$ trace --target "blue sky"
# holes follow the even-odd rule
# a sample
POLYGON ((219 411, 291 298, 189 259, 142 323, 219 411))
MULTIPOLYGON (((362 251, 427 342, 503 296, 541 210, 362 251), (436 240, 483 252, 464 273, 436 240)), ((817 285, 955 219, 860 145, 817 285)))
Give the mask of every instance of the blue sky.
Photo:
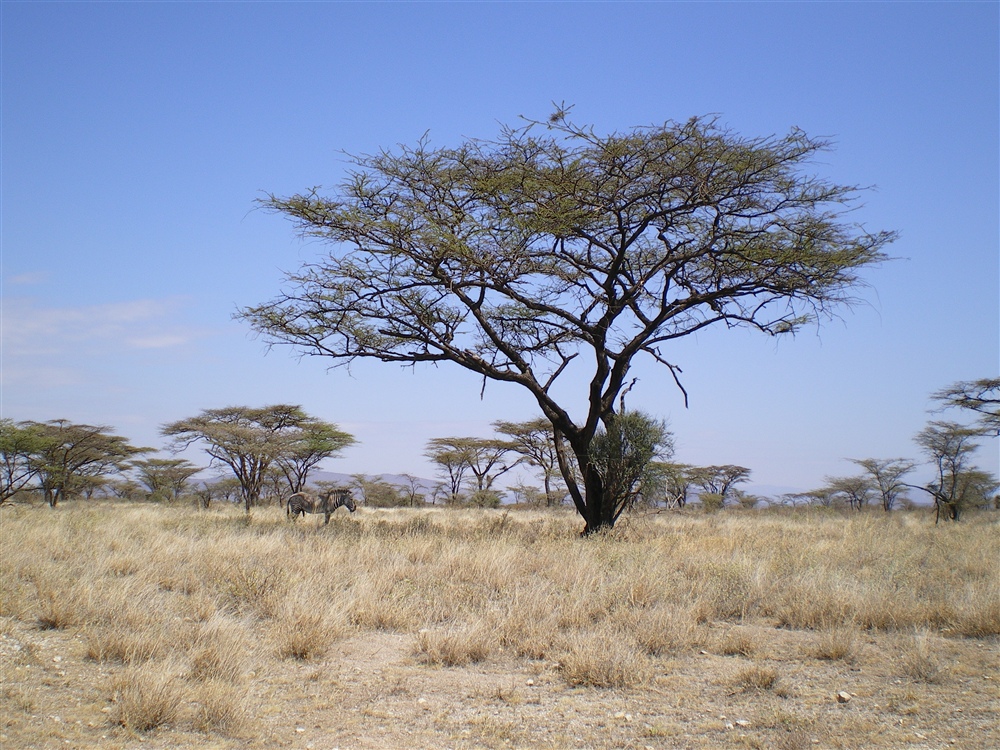
MULTIPOLYGON (((434 474, 422 454, 428 438, 490 434, 490 421, 534 417, 533 403, 510 386, 490 385, 480 400, 480 380, 454 367, 406 369, 370 362, 327 372, 328 362, 266 347, 232 313, 275 296, 283 275, 324 248, 296 239, 288 222, 253 207, 264 191, 285 194, 339 182, 347 165, 343 152, 362 153, 415 141, 427 131, 436 146, 497 134, 498 124, 548 116, 554 100, 573 103, 575 119, 606 131, 712 113, 745 136, 781 134, 795 126, 836 143, 814 169, 837 182, 874 187, 854 217, 870 228, 899 230, 892 261, 868 273, 862 303, 833 322, 780 342, 742 332, 706 331, 671 350, 691 397, 688 409, 665 371, 643 365, 628 404, 669 420, 678 440, 677 459, 696 464, 735 463, 750 467, 756 483, 808 489, 855 470, 846 458, 920 456, 911 438, 927 422, 928 394, 955 381, 1000 375, 1000 11, 997 3, 19 3, 0 3, 2 139, 2 343, 0 413, 5 418, 105 423, 138 444, 163 447, 159 425, 228 404, 295 403, 353 433, 362 443, 325 467, 337 472, 434 474)), ((977 456, 984 469, 999 470, 996 439, 977 456)))

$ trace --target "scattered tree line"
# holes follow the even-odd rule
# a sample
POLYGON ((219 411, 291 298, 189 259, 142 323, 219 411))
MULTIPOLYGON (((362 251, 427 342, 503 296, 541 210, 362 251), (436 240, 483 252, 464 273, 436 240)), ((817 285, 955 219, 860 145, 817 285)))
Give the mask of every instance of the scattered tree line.
POLYGON ((267 488, 281 495, 302 491, 315 465, 356 442, 354 437, 332 424, 307 415, 299 406, 275 405, 258 408, 232 407, 205 410, 198 416, 164 425, 160 433, 173 439, 169 448, 175 452, 200 443, 210 457, 209 468, 227 467, 232 474, 194 484, 192 479, 206 469, 182 458, 141 458, 157 450, 130 445, 126 438, 113 434, 110 427, 75 424, 63 419, 46 422, 0 420, 0 451, 2 455, 2 475, 0 479, 0 504, 22 491, 39 491, 50 508, 69 497, 90 497, 100 493, 131 498, 141 494, 152 500, 175 500, 185 494, 194 494, 205 508, 214 498, 241 499, 248 512, 267 488))
POLYGON ((935 471, 932 479, 921 486, 904 481, 918 466, 917 462, 906 458, 875 459, 851 459, 863 470, 860 474, 843 477, 828 477, 824 486, 802 494, 786 496, 785 500, 793 504, 802 501, 828 506, 841 504, 860 511, 870 504, 880 505, 885 512, 893 510, 901 500, 908 500, 907 490, 916 490, 932 498, 936 522, 943 518, 957 522, 968 508, 1000 508, 1000 483, 995 476, 972 464, 972 456, 981 446, 979 439, 1000 436, 1000 378, 986 378, 972 381, 961 381, 934 393, 931 398, 938 404, 934 412, 955 409, 971 414, 974 421, 970 424, 947 420, 932 420, 913 438, 935 471))
MULTIPOLYGON (((246 510, 272 498, 280 499, 306 488, 311 471, 324 459, 335 457, 357 440, 333 424, 308 415, 298 406, 280 404, 258 408, 232 407, 205 410, 197 416, 164 425, 161 430, 175 452, 200 444, 210 458, 209 467, 228 469, 226 474, 198 482, 194 478, 207 469, 182 458, 145 457, 155 449, 136 447, 107 427, 74 424, 62 419, 45 422, 0 420, 0 505, 20 492, 38 492, 52 508, 65 498, 107 495, 167 502, 193 496, 206 509, 213 500, 242 501, 246 510)), ((905 481, 919 464, 907 458, 850 459, 862 472, 850 476, 829 477, 821 488, 778 498, 780 504, 808 504, 857 510, 880 506, 886 513, 909 501, 908 489, 923 492, 933 500, 935 519, 958 521, 967 508, 1000 507, 1000 481, 970 462, 982 439, 1000 435, 1000 382, 1000 378, 958 383, 932 395, 940 410, 955 408, 975 415, 973 424, 934 419, 914 437, 935 474, 921 486, 905 481)), ((519 504, 553 507, 565 504, 571 496, 560 471, 556 436, 549 420, 539 418, 523 422, 494 421, 495 437, 438 437, 427 442, 425 456, 437 467, 440 481, 431 485, 410 474, 395 484, 378 477, 353 474, 350 485, 369 507, 415 506, 437 504, 497 507, 503 499, 497 480, 521 465, 533 472, 542 486, 527 484, 523 478, 508 489, 519 504)), ((750 479, 751 469, 736 465, 695 466, 674 461, 674 437, 667 424, 644 413, 622 409, 595 434, 589 457, 615 510, 612 520, 635 508, 684 508, 692 499, 709 512, 729 506, 754 508, 762 499, 738 488, 750 479)))

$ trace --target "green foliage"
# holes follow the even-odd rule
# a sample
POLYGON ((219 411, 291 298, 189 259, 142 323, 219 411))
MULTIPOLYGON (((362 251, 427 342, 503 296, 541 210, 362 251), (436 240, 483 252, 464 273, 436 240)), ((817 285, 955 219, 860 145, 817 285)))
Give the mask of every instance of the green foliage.
POLYGON ((38 475, 40 468, 37 458, 46 446, 46 440, 40 428, 30 423, 16 423, 10 419, 0 419, 0 490, 0 505, 22 490, 29 488, 38 475))
POLYGON ((665 459, 670 457, 674 451, 673 437, 665 421, 655 419, 640 411, 627 411, 607 418, 604 429, 596 434, 591 445, 591 462, 603 479, 606 501, 615 508, 615 518, 635 501, 638 490, 644 478, 651 478, 651 472, 655 471, 654 459, 665 459))
POLYGON ((485 489, 481 490, 477 489, 470 494, 468 498, 468 504, 476 507, 487 508, 496 508, 500 507, 502 501, 502 497, 500 493, 494 490, 489 490, 485 489))
POLYGON ((380 507, 384 508, 405 506, 411 504, 406 494, 400 492, 397 487, 383 480, 369 478, 364 475, 354 475, 352 485, 358 489, 363 497, 364 504, 369 507, 380 507))

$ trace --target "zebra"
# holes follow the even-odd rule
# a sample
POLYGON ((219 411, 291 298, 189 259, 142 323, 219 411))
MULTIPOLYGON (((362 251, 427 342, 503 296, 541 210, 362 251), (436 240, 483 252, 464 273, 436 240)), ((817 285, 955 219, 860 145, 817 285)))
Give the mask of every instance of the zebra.
POLYGON ((325 513, 324 524, 328 524, 332 513, 341 506, 346 506, 351 513, 355 512, 357 506, 349 490, 336 489, 320 493, 318 497, 305 492, 295 493, 288 498, 286 504, 286 515, 291 521, 295 521, 299 515, 307 513, 325 513))

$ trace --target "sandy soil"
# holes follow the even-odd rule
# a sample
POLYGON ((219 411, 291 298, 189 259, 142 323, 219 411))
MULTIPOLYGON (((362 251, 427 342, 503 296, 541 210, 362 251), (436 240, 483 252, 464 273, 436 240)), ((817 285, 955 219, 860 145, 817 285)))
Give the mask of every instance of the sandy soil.
POLYGON ((718 624, 713 627, 729 631, 745 630, 757 646, 750 658, 701 651, 655 661, 655 674, 643 686, 627 690, 570 687, 555 664, 501 655, 470 667, 446 668, 422 664, 415 654, 416 634, 369 631, 336 643, 321 661, 269 660, 249 680, 247 727, 236 738, 195 732, 183 714, 169 726, 138 735, 111 725, 111 679, 118 666, 87 661, 81 632, 41 629, 8 620, 0 637, 2 688, 0 707, 0 745, 5 750, 24 748, 302 748, 306 750, 404 748, 882 748, 993 750, 1000 747, 1000 642, 928 636, 942 672, 931 681, 910 678, 898 667, 910 636, 888 633, 864 634, 852 661, 823 661, 810 656, 816 633, 778 629, 765 622, 747 625, 718 624), (770 689, 744 688, 735 676, 750 665, 773 669, 779 679, 770 689), (837 702, 840 691, 851 695, 848 703, 837 702))

